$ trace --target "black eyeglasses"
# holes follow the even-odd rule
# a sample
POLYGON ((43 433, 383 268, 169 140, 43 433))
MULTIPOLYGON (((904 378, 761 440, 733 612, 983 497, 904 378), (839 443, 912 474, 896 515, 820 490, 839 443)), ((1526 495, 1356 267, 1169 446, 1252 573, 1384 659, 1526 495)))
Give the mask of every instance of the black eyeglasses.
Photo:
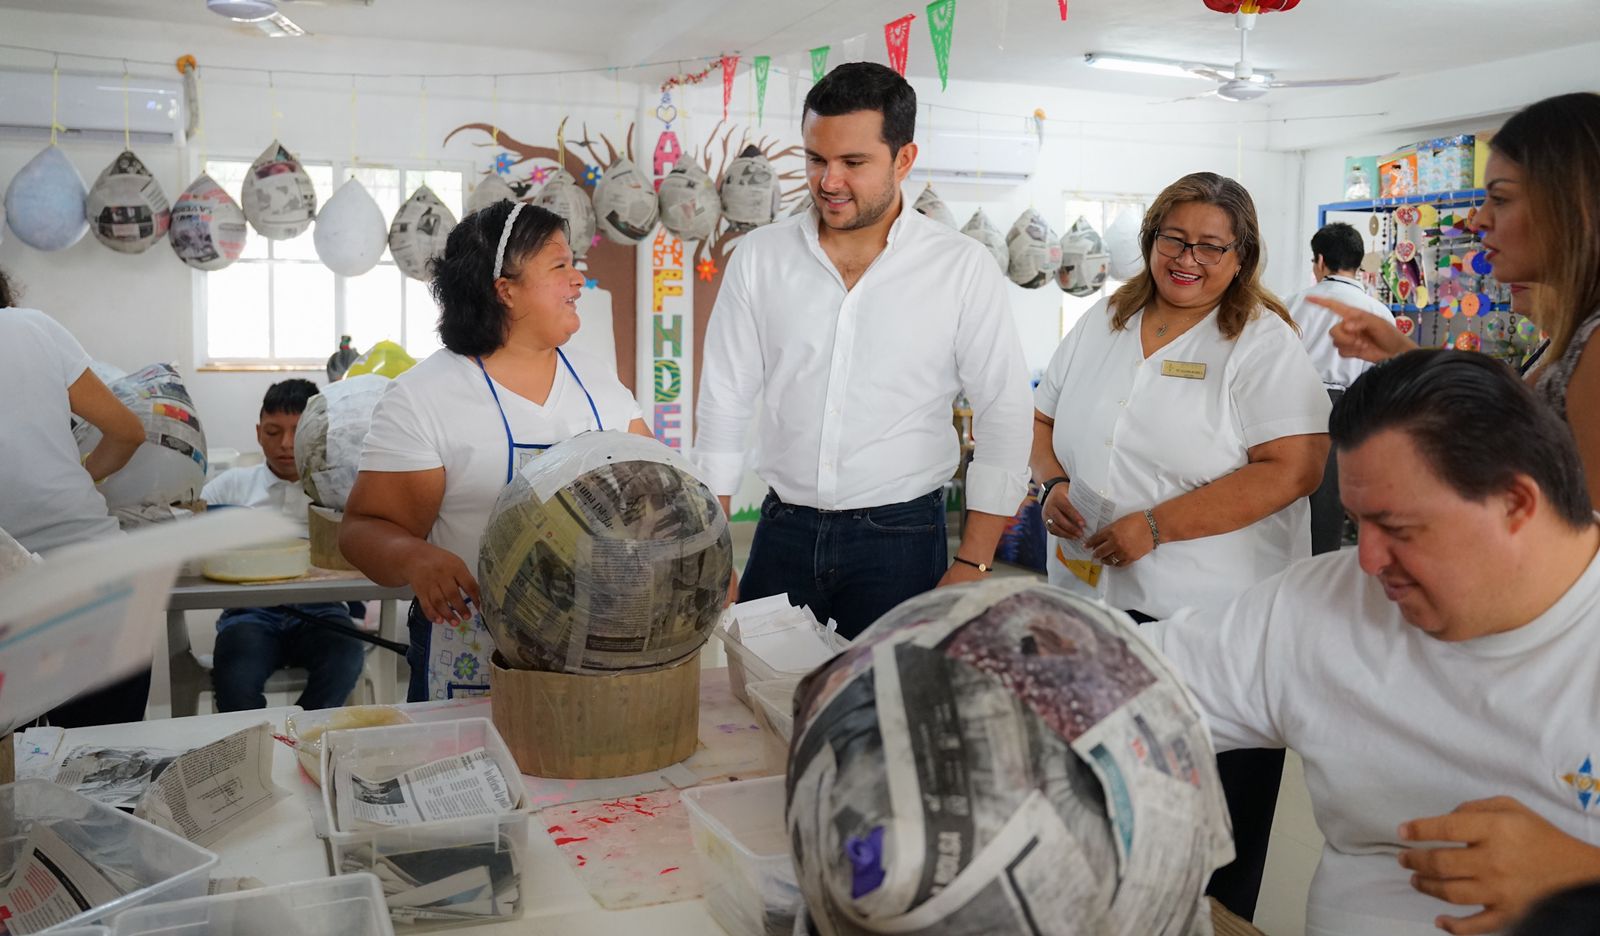
POLYGON ((1214 265, 1220 262, 1227 253, 1236 247, 1237 242, 1222 246, 1211 244, 1199 244, 1185 242, 1178 238, 1158 233, 1155 237, 1155 249, 1162 255, 1171 259, 1181 258, 1186 249, 1191 251, 1196 263, 1203 265, 1214 265))

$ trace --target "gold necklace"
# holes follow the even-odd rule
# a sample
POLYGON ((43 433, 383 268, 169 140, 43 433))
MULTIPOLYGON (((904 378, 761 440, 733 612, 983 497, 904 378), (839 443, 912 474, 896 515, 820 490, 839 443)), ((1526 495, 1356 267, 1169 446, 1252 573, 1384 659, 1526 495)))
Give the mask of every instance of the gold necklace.
POLYGON ((1170 323, 1164 323, 1158 327, 1155 334, 1157 338, 1164 337, 1170 323))

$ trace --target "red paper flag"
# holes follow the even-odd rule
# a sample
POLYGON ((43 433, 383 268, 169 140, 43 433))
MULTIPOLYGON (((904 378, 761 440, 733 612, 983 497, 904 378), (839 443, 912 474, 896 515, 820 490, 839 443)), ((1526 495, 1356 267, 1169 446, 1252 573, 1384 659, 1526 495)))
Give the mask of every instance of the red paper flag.
POLYGON ((908 45, 911 24, 915 17, 913 13, 906 15, 885 25, 884 30, 889 63, 896 72, 904 76, 907 67, 908 45))
POLYGON ((728 110, 732 92, 733 81, 739 57, 735 56, 723 56, 721 60, 723 92, 723 116, 725 120, 728 116, 728 110))
POLYGON ((1068 18, 1068 0, 1058 0, 1061 21, 1065 22, 1068 18))

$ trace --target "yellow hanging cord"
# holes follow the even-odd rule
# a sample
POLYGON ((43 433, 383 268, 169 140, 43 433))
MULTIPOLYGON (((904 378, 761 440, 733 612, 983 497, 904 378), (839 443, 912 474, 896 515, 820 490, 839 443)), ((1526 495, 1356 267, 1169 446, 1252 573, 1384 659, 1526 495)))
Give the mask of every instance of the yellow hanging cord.
POLYGON ((52 103, 51 134, 50 141, 52 146, 56 145, 58 130, 63 129, 58 121, 58 112, 59 92, 58 88, 59 72, 59 56, 56 56, 53 61, 52 72, 52 103))

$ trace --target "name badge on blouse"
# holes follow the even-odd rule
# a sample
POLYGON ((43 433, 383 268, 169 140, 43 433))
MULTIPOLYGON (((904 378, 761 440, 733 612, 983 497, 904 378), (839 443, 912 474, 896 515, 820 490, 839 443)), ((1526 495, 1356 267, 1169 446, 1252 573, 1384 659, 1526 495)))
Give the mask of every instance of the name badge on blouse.
POLYGON ((1202 362, 1188 362, 1169 360, 1163 360, 1161 367, 1161 375, 1165 377, 1172 377, 1201 380, 1205 379, 1207 366, 1202 362))

